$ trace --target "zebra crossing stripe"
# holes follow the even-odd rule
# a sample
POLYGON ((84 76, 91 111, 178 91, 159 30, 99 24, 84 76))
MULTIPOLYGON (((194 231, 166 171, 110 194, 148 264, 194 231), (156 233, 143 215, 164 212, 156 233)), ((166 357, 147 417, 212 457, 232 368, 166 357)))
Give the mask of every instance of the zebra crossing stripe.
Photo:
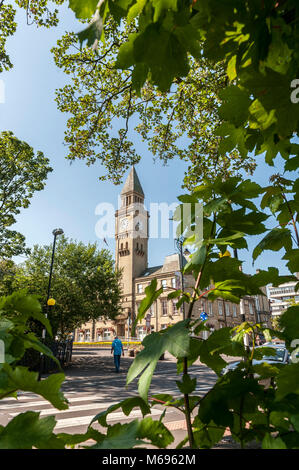
MULTIPOLYGON (((1 400, 0 403, 0 409, 16 409, 33 406, 37 406, 50 405, 49 401, 45 400, 40 400, 34 401, 33 402, 31 397, 31 401, 22 401, 14 399, 14 405, 13 403, 12 405, 10 400, 8 404, 4 403, 5 400, 1 400)), ((84 401, 100 400, 103 401, 103 397, 98 395, 85 395, 81 397, 68 397, 65 395, 67 399, 70 403, 84 401)), ((37 394, 36 397, 40 397, 37 394)))
MULTIPOLYGON (((80 411, 94 410, 98 410, 99 408, 103 408, 105 409, 119 402, 111 402, 109 403, 103 403, 99 404, 95 403, 83 405, 72 406, 68 409, 62 410, 58 410, 54 408, 43 410, 40 411, 40 416, 54 415, 77 412, 80 411)), ((14 413, 10 413, 11 416, 16 416, 20 413, 16 412, 14 413)))
MULTIPOLYGON (((55 430, 63 428, 72 427, 78 426, 89 425, 92 419, 92 416, 81 416, 83 417, 67 418, 58 420, 56 425, 55 430)), ((140 410, 133 410, 128 417, 122 412, 114 412, 108 415, 107 422, 112 421, 119 421, 123 419, 127 419, 136 418, 142 417, 142 414, 140 410)), ((157 410, 153 409, 151 415, 161 415, 163 410, 157 410)))

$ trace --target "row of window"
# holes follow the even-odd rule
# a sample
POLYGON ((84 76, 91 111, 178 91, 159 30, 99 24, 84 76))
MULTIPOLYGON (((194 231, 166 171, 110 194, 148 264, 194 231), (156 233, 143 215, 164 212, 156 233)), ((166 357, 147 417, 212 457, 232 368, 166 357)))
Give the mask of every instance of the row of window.
MULTIPOLYGON (((161 316, 166 316, 169 314, 178 315, 182 311, 177 309, 176 305, 177 301, 175 299, 168 303, 167 299, 160 299, 161 311, 161 316), (169 307, 171 304, 171 311, 169 311, 169 307)), ((228 316, 232 315, 233 317, 237 317, 237 305, 227 303, 220 300, 218 302, 218 315, 221 316, 225 315, 228 316)), ((201 310, 211 316, 213 315, 213 303, 206 301, 201 301, 201 310)), ((254 316, 254 308, 253 303, 249 302, 248 304, 249 308, 249 313, 254 316)), ((153 304, 148 312, 153 316, 155 315, 154 308, 153 304)), ((137 302, 137 311, 140 304, 137 302)))
POLYGON ((127 206, 134 202, 141 203, 142 203, 142 198, 138 196, 134 195, 135 196, 130 195, 128 196, 126 196, 126 206, 127 206))
MULTIPOLYGON (((111 340, 112 337, 113 339, 115 335, 116 334, 112 332, 110 328, 106 328, 108 329, 103 329, 102 333, 96 333, 96 341, 102 341, 111 340)), ((89 329, 85 329, 87 330, 81 331, 79 332, 78 337, 78 341, 83 342, 90 342, 91 340, 91 330, 89 329)))
POLYGON ((128 242, 125 243, 125 247, 124 249, 124 245, 122 242, 120 245, 120 249, 121 251, 125 250, 123 249, 128 250, 128 242))
MULTIPOLYGON (((161 309, 162 316, 166 316, 170 313, 170 314, 177 315, 181 313, 181 307, 179 310, 176 305, 177 301, 173 300, 170 303, 166 300, 168 299, 160 299, 161 309), (171 310, 169 313, 168 309, 169 307, 169 303, 171 306, 171 310)), ((155 314, 155 310, 154 305, 151 305, 150 310, 149 308, 149 312, 153 317, 155 314)), ((137 303, 137 310, 138 310, 140 303, 137 303)))
MULTIPOLYGON (((121 251, 125 250, 123 249, 128 250, 128 242, 125 242, 125 246, 124 243, 121 243, 120 245, 120 249, 121 251)), ((138 250, 143 251, 143 244, 138 245, 140 244, 137 241, 136 248, 138 250)))
MULTIPOLYGON (((164 288, 162 289, 164 290, 171 286, 174 289, 178 288, 177 287, 177 281, 175 277, 173 278, 171 278, 170 285, 170 286, 168 284, 168 280, 165 279, 160 281, 160 287, 164 288)), ((146 286, 147 288, 147 285, 143 284, 137 284, 136 291, 137 289, 137 293, 143 293, 145 289, 146 286)), ((143 247, 141 244, 141 252, 143 248, 143 247)))
POLYGON ((274 302, 279 302, 279 301, 283 302, 292 301, 298 302, 299 300, 299 296, 297 295, 295 296, 286 296, 279 298, 273 299, 274 302))
MULTIPOLYGON (((112 334, 112 333, 110 329, 104 329, 102 334, 97 333, 96 336, 95 341, 111 341, 114 337, 116 335, 112 334)), ((91 342, 91 332, 88 328, 87 330, 79 332, 77 340, 80 342, 91 342)), ((137 339, 142 340, 149 332, 145 326, 137 326, 136 331, 136 333, 137 339)), ((156 329, 155 328, 152 324, 149 331, 152 332, 156 329)), ((163 329, 167 328, 167 324, 161 326, 162 331, 163 329)))
POLYGON ((285 286, 287 287, 271 288, 269 289, 270 293, 270 295, 273 295, 287 293, 294 293, 295 286, 285 286))

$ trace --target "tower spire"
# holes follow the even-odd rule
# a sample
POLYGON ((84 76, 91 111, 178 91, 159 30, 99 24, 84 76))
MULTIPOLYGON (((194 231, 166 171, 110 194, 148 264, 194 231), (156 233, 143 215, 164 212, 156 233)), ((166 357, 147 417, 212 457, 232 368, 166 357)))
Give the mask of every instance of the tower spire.
POLYGON ((134 192, 144 197, 144 193, 139 179, 136 171, 134 165, 133 165, 129 174, 126 180, 122 190, 121 193, 123 195, 130 192, 134 192))

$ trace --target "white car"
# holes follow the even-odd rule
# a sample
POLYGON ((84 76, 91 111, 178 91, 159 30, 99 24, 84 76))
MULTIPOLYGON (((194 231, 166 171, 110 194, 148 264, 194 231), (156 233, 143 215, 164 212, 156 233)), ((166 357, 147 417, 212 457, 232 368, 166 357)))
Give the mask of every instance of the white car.
MULTIPOLYGON (((289 353, 286 348, 284 343, 275 343, 269 342, 255 348, 257 349, 264 348, 266 347, 275 349, 275 354, 264 355, 261 360, 253 359, 252 364, 257 365, 266 362, 270 364, 285 364, 289 363, 289 353)), ((222 371, 222 375, 223 375, 230 371, 235 369, 239 365, 241 361, 236 361, 228 364, 222 371)))

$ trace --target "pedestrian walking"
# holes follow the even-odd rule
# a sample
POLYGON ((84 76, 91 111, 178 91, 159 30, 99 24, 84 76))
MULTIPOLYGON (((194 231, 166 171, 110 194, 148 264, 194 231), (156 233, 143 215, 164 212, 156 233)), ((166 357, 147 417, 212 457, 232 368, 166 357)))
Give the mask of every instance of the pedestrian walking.
POLYGON ((116 336, 112 344, 111 353, 114 352, 114 361, 116 372, 119 372, 120 368, 120 363, 121 353, 124 357, 124 351, 122 343, 120 339, 116 336))

